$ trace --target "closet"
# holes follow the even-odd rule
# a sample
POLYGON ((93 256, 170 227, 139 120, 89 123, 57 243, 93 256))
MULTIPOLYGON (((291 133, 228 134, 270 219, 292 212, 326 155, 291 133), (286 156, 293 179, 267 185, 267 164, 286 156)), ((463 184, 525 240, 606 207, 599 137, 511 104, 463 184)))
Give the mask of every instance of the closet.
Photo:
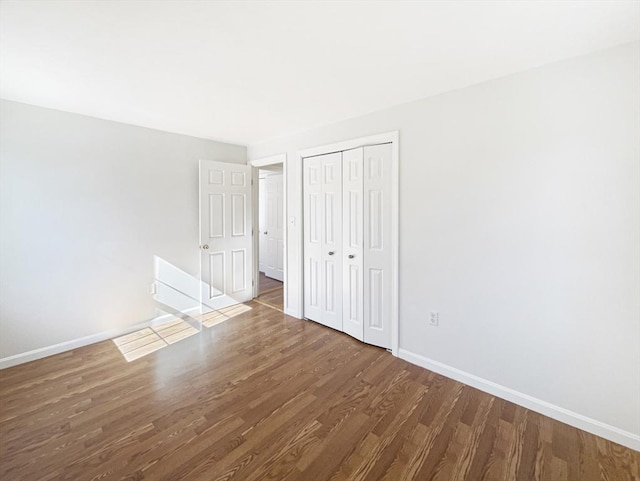
POLYGON ((391 261, 391 166, 392 144, 386 143, 303 158, 304 264, 304 317, 348 334, 364 342, 386 348, 391 348, 391 261))

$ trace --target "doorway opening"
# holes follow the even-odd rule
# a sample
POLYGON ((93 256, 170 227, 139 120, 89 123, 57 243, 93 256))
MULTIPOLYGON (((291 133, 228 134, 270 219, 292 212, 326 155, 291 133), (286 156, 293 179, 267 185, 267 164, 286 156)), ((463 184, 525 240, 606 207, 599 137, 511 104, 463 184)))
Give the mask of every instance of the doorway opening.
POLYGON ((286 231, 285 198, 286 194, 285 169, 285 156, 277 156, 251 162, 254 169, 254 208, 258 215, 254 223, 254 245, 255 273, 254 300, 284 313, 286 305, 285 301, 286 241, 286 231))

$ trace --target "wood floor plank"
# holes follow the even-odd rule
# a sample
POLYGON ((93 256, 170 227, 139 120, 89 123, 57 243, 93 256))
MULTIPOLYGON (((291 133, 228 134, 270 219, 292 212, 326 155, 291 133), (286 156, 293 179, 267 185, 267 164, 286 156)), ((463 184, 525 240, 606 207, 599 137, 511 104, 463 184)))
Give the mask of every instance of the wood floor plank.
POLYGON ((259 281, 259 288, 260 290, 259 295, 256 301, 260 303, 278 310, 284 313, 284 284, 278 280, 267 277, 261 271, 259 281))
POLYGON ((113 338, 113 342, 118 346, 122 346, 147 336, 152 336, 154 333, 151 328, 146 328, 114 339, 113 338))
MULTIPOLYGON (((180 318, 157 329, 175 342, 128 363, 114 342, 107 341, 4 370, 0 376, 0 480, 110 480, 303 481, 496 480, 640 481, 640 454, 418 367, 313 322, 294 319, 269 306, 254 302, 201 317, 201 333, 180 318)), ((141 334, 133 334, 118 344, 145 347, 141 334)), ((279 285, 274 283, 265 296, 280 297, 279 285)))

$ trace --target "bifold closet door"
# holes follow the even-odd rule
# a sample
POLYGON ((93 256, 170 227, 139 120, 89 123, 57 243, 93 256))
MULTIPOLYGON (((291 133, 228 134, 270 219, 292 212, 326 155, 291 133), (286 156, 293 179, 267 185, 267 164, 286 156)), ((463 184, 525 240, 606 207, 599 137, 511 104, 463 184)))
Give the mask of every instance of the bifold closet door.
POLYGON ((391 291, 392 263, 391 240, 391 207, 392 143, 364 147, 363 152, 364 161, 363 166, 363 196, 364 238, 363 247, 364 269, 364 342, 386 348, 391 348, 391 291))
POLYGON ((392 144, 381 144, 303 159, 304 185, 304 311, 305 317, 346 333, 364 342, 386 348, 391 348, 391 283, 392 279, 391 226, 391 206, 392 144))
POLYGON ((342 330, 342 207, 342 153, 333 153, 303 159, 304 256, 304 313, 305 317, 338 330, 342 330))
POLYGON ((349 150, 343 152, 343 283, 343 331, 364 342, 386 348, 391 348, 391 249, 391 144, 382 144, 349 150))
POLYGON ((364 341, 364 298, 363 294, 364 284, 363 232, 364 228, 363 215, 364 206, 363 193, 364 186, 363 171, 363 147, 343 152, 343 172, 342 176, 343 180, 343 331, 360 341, 364 341))

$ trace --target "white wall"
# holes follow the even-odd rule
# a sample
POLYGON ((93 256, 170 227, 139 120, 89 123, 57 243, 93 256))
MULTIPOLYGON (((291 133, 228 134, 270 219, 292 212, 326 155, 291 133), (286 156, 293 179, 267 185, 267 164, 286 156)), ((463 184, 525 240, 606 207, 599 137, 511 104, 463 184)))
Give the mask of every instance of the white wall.
POLYGON ((246 163, 246 148, 6 101, 0 103, 0 359, 102 332, 118 330, 153 318, 158 314, 149 288, 154 279, 154 255, 193 276, 199 276, 198 225, 198 159, 246 163))
MULTIPOLYGON (((288 216, 299 215, 301 166, 294 160, 301 149, 392 130, 400 130, 400 349, 416 358, 433 361, 536 399, 539 406, 550 403, 559 411, 570 410, 575 419, 586 416, 591 424, 621 435, 617 438, 640 449, 640 111, 639 43, 634 43, 437 96, 248 148, 250 159, 288 152, 288 216), (440 311, 440 327, 427 326, 427 311, 440 311)), ((289 223, 288 264, 288 308, 299 304, 297 287, 301 223, 298 217, 294 228, 289 223)))

